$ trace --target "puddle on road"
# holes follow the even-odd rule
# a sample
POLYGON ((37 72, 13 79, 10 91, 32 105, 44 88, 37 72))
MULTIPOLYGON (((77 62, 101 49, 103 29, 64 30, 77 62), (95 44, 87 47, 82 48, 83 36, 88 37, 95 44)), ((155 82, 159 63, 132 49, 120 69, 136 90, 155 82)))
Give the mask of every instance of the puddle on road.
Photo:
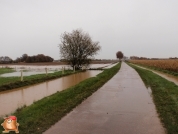
POLYGON ((75 85, 84 80, 88 78, 93 77, 102 72, 100 71, 95 70, 91 71, 88 71, 67 76, 54 80, 31 86, 27 87, 20 88, 3 92, 0 92, 0 116, 2 117, 15 111, 16 109, 21 107, 25 105, 28 106, 32 104, 32 103, 41 99, 45 97, 53 94, 57 92, 57 91, 61 91, 67 88, 75 85))

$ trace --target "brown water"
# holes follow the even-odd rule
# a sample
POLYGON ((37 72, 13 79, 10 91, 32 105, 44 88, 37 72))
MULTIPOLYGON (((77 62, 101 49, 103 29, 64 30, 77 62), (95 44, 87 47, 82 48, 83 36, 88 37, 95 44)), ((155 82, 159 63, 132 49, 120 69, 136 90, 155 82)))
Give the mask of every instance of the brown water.
POLYGON ((45 97, 53 94, 57 92, 57 91, 61 91, 67 88, 77 84, 82 81, 88 78, 93 77, 102 72, 100 71, 87 71, 85 72, 79 73, 68 76, 63 77, 55 80, 50 81, 35 85, 27 87, 20 88, 3 92, 0 92, 0 117, 2 117, 15 111, 16 109, 21 107, 25 105, 28 106, 32 104, 32 103, 41 99, 45 97))

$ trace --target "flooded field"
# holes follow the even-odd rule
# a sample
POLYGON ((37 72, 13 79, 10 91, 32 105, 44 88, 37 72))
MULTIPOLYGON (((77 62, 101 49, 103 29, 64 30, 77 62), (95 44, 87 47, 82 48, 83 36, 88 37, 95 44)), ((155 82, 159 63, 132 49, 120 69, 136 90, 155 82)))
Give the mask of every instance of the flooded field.
MULTIPOLYGON (((45 74, 46 72, 45 68, 46 70, 47 68, 47 73, 54 73, 56 71, 61 71, 63 67, 67 70, 72 70, 72 68, 68 65, 50 65, 42 66, 22 65, 4 65, 0 66, 0 68, 6 68, 4 67, 13 68, 15 71, 16 72, 8 73, 0 75, 0 77, 11 77, 15 76, 20 77, 21 75, 21 70, 23 70, 23 76, 27 76, 39 74, 45 74)), ((117 64, 118 63, 114 64, 108 63, 110 64, 92 64, 86 69, 93 68, 110 68, 117 64)))
MULTIPOLYGON (((67 69, 72 69, 71 66, 67 65, 49 65, 43 66, 45 65, 40 66, 34 65, 35 66, 31 65, 1 65, 0 68, 4 68, 7 67, 12 68, 16 70, 44 70, 46 68, 49 70, 61 70, 63 66, 64 67, 67 69)), ((95 68, 104 67, 112 65, 111 63, 107 64, 91 64, 88 66, 88 70, 90 68, 95 68)))
MULTIPOLYGON (((39 74, 44 74, 47 72, 45 71, 41 71, 43 70, 39 71, 27 71, 23 72, 23 76, 27 76, 39 74)), ((19 77, 18 76, 20 77, 21 76, 21 72, 19 71, 16 72, 8 73, 0 75, 0 77, 15 77, 13 76, 17 77, 15 76, 19 77)), ((48 71, 48 73, 54 73, 54 71, 48 71)))
POLYGON ((20 88, 8 91, 2 92, 0 92, 0 116, 2 117, 15 111, 16 109, 21 107, 25 105, 28 106, 32 104, 32 103, 41 99, 45 97, 53 94, 57 92, 57 91, 61 91, 67 88, 77 84, 82 81, 88 78, 93 77, 102 72, 100 71, 87 71, 85 72, 79 73, 68 76, 67 76, 54 80, 31 86, 20 88))

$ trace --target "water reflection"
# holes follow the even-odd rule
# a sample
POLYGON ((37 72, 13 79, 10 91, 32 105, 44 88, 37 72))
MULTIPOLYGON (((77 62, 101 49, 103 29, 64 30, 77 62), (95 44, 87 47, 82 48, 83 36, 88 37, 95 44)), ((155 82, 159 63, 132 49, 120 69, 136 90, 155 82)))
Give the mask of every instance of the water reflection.
POLYGON ((31 86, 27 87, 20 88, 8 91, 2 92, 0 94, 0 116, 2 117, 6 115, 6 114, 10 114, 16 110, 16 109, 25 105, 28 106, 32 104, 33 102, 41 99, 52 94, 56 93, 57 91, 61 91, 78 83, 90 77, 96 76, 98 74, 102 72, 100 71, 88 71, 80 73, 64 77, 54 80, 31 86))

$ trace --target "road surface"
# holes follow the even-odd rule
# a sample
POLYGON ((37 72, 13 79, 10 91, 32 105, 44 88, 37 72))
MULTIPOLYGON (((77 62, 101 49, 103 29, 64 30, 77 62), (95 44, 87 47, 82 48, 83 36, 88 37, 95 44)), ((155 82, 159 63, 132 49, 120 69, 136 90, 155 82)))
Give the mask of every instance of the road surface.
POLYGON ((137 72, 126 64, 123 62, 120 71, 109 81, 102 87, 86 100, 54 125, 43 134, 53 134, 51 133, 60 134, 164 134, 165 131, 161 123, 155 108, 151 95, 150 91, 145 86, 137 72))

